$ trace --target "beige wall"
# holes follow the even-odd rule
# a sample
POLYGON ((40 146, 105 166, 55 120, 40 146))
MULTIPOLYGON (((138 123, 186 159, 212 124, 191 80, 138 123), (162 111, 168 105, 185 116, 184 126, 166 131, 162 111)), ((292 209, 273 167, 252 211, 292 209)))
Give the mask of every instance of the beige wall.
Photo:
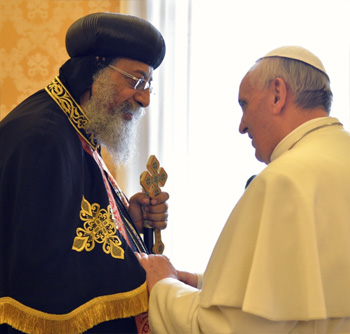
POLYGON ((122 11, 121 1, 117 0, 82 0, 78 1, 72 0, 0 0, 0 120, 4 117, 10 110, 30 94, 45 86, 58 72, 58 68, 63 64, 68 57, 64 45, 66 30, 74 20, 89 13, 100 11, 122 11))
MULTIPOLYGON (((46 86, 58 72, 59 67, 67 60, 68 56, 65 49, 65 34, 71 23, 80 17, 93 12, 107 11, 116 12, 125 12, 126 1, 119 0, 0 0, 0 120, 6 116, 15 106, 29 95, 46 86)), ((107 158, 107 162, 113 173, 114 167, 107 158)))

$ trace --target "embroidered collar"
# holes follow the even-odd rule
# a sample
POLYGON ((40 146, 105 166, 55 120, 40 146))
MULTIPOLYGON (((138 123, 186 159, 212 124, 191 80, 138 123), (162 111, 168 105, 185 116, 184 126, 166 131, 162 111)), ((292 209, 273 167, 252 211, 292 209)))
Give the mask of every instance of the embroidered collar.
POLYGON ((66 115, 72 125, 75 129, 80 135, 89 145, 94 150, 98 149, 99 146, 96 140, 91 134, 87 134, 84 130, 84 128, 89 121, 88 118, 80 106, 71 95, 67 89, 60 80, 57 75, 53 80, 45 89, 52 99, 58 104, 61 109, 66 115))

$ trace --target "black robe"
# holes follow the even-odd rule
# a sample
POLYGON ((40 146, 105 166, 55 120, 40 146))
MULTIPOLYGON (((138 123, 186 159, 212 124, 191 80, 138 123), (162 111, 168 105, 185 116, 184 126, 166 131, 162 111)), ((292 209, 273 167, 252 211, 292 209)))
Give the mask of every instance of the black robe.
MULTIPOLYGON (((129 247, 117 229, 113 238, 119 240, 124 253, 123 258, 114 258, 96 239, 91 250, 77 250, 72 248, 78 234, 78 229, 84 229, 83 201, 90 211, 92 221, 99 219, 112 226, 108 212, 109 200, 100 170, 94 159, 83 149, 79 136, 83 137, 93 149, 98 149, 94 140, 84 133, 82 126, 86 119, 72 97, 57 96, 57 88, 65 90, 64 86, 56 81, 56 101, 45 90, 41 90, 24 101, 0 122, 0 323, 9 324, 21 331, 40 333, 80 333, 90 329, 89 333, 136 333, 134 315, 144 312, 148 306, 145 273, 134 254, 142 245, 129 247), (97 217, 96 206, 104 213, 101 217, 97 217)), ((135 230, 127 211, 115 193, 120 210, 129 222, 129 230, 135 230)), ((0 333, 17 333, 6 325, 0 325, 0 333)), ((140 239, 136 231, 133 239, 140 239)))

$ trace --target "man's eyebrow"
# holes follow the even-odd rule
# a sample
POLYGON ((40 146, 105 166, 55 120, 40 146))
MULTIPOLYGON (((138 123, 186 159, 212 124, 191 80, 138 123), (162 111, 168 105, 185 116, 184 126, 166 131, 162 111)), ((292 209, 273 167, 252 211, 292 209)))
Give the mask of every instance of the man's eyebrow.
POLYGON ((241 107, 244 107, 242 106, 246 105, 247 101, 246 103, 246 100, 242 99, 238 99, 238 102, 241 107))
POLYGON ((135 70, 134 73, 139 74, 140 74, 143 79, 149 78, 147 77, 149 76, 150 78, 150 82, 153 78, 152 77, 152 73, 149 73, 148 75, 148 73, 141 70, 135 70))

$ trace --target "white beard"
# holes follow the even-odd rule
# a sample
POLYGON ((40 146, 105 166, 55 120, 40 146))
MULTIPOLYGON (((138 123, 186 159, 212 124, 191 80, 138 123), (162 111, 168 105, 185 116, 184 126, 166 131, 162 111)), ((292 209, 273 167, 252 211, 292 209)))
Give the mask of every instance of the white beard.
POLYGON ((136 151, 136 144, 138 128, 143 111, 139 105, 135 106, 128 102, 125 102, 120 105, 117 100, 117 92, 115 86, 106 71, 102 71, 95 78, 99 88, 92 95, 90 99, 84 108, 85 113, 88 116, 89 122, 85 129, 89 133, 93 134, 94 138, 103 146, 107 149, 113 160, 116 165, 124 165, 128 163, 136 151), (132 113, 133 116, 132 120, 126 120, 122 117, 124 112, 132 113))

